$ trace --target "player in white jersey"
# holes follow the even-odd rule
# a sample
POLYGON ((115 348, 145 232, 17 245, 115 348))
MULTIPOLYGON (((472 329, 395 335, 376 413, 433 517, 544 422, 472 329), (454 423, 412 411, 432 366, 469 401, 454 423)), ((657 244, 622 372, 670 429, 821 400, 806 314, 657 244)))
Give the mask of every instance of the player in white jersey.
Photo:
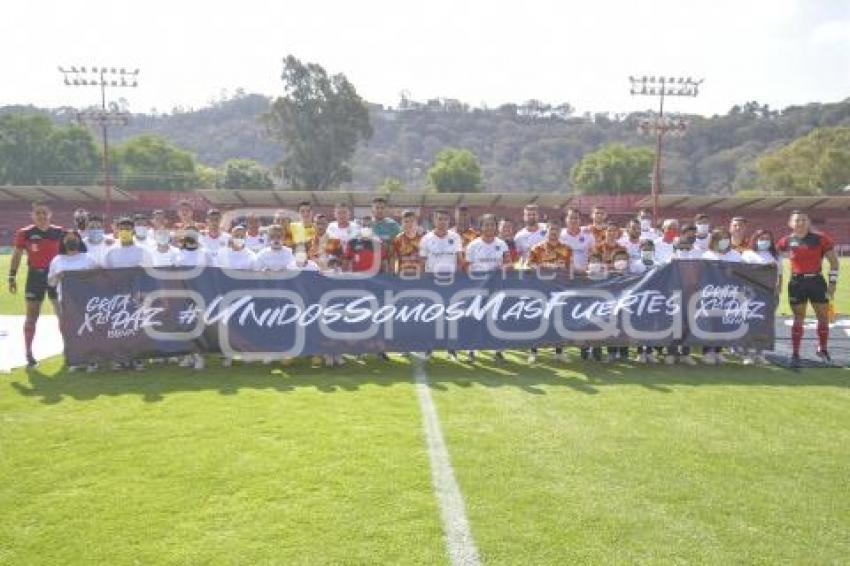
POLYGON ((202 248, 199 243, 199 234, 193 226, 181 232, 180 246, 176 258, 175 265, 182 267, 192 267, 215 266, 216 262, 215 257, 208 253, 206 249, 202 248))
POLYGON ((596 240, 590 231, 583 230, 581 226, 581 215, 579 211, 571 208, 567 210, 565 226, 561 231, 560 238, 560 242, 565 244, 572 250, 573 256, 573 267, 577 273, 584 273, 587 269, 589 253, 596 247, 596 240))
POLYGON ((246 227, 239 225, 233 228, 226 248, 220 251, 217 258, 218 266, 223 269, 250 270, 255 270, 256 256, 246 245, 246 227))
POLYGON ((266 240, 267 236, 261 228, 260 220, 255 213, 250 213, 246 218, 246 246, 251 251, 256 253, 263 249, 266 245, 266 240))
POLYGON ((539 207, 535 204, 529 204, 524 207, 523 214, 524 227, 517 232, 514 238, 517 253, 523 265, 527 260, 529 251, 536 245, 546 239, 546 226, 539 223, 539 207))
MULTIPOLYGON (((434 212, 434 229, 420 239, 419 250, 420 256, 425 260, 425 272, 440 275, 450 275, 455 273, 462 264, 462 249, 461 236, 449 229, 450 216, 447 210, 441 209, 434 212)), ((457 355, 455 349, 449 349, 448 354, 452 360, 457 361, 457 355)), ((430 356, 430 351, 426 354, 430 356)))
MULTIPOLYGON (((475 273, 497 271, 510 266, 510 252, 506 243, 495 235, 498 227, 495 215, 491 214, 485 214, 480 218, 481 235, 473 240, 467 247, 465 255, 468 272, 475 273)), ((494 356, 497 361, 504 361, 504 357, 501 351, 496 351, 494 356)), ((475 352, 471 349, 468 353, 469 363, 475 362, 475 352)))
POLYGON ((641 242, 646 241, 641 238, 642 232, 640 222, 636 217, 628 221, 625 232, 618 241, 617 243, 628 252, 630 261, 640 260, 640 256, 641 242))
POLYGON ((150 251, 151 263, 152 267, 170 267, 176 265, 178 254, 178 250, 171 243, 170 231, 166 228, 154 229, 153 238, 155 245, 150 251))
POLYGON ((655 228, 652 215, 650 211, 646 209, 639 209, 637 216, 637 220, 639 221, 641 234, 640 237, 641 240, 655 240, 660 236, 660 232, 655 228))
POLYGON ((326 232, 328 238, 339 240, 342 250, 345 250, 349 241, 359 235, 360 227, 357 223, 351 220, 349 206, 343 203, 339 203, 335 205, 334 212, 335 220, 329 223, 326 232))
POLYGON ((283 228, 279 225, 273 225, 269 227, 268 236, 268 246, 259 252, 256 256, 255 269, 259 271, 281 271, 290 267, 294 261, 294 256, 291 249, 283 244, 283 228))
POLYGON ((709 249, 711 227, 709 219, 706 214, 700 213, 694 217, 695 234, 694 245, 694 251, 701 254, 709 249))
POLYGON ((112 269, 116 268, 137 267, 150 264, 150 260, 148 250, 136 244, 134 238, 134 221, 128 218, 122 218, 117 222, 118 243, 109 249, 105 256, 104 263, 104 267, 112 269))
POLYGON ((231 236, 221 229, 222 216, 220 211, 215 208, 208 210, 206 218, 207 230, 201 234, 199 242, 201 247, 206 251, 209 256, 216 258, 221 251, 227 248, 230 237, 231 236))
POLYGON ((93 213, 89 215, 87 226, 86 235, 83 239, 88 255, 95 261, 98 266, 104 267, 106 254, 114 244, 112 237, 107 237, 104 232, 102 216, 93 213))

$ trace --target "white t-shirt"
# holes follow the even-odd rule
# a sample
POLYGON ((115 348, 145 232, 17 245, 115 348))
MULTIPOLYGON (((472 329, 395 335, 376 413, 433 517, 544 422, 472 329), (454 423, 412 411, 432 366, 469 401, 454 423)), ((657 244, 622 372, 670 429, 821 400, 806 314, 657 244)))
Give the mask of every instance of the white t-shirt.
POLYGON ((266 247, 256 254, 255 269, 261 271, 267 270, 272 271, 280 271, 289 268, 294 262, 294 255, 289 247, 283 246, 279 249, 273 249, 270 247, 266 247))
POLYGON ((217 257, 218 266, 222 268, 230 269, 255 270, 256 255, 245 246, 239 250, 234 250, 229 247, 220 251, 217 257))
POLYGON ((79 253, 72 255, 58 255, 53 258, 50 263, 48 273, 48 284, 55 287, 60 282, 59 278, 60 274, 68 271, 87 270, 94 269, 98 267, 95 261, 86 253, 79 253))
POLYGON ((767 265, 773 264, 777 265, 781 265, 781 260, 773 256, 770 251, 763 251, 745 250, 741 256, 741 261, 747 263, 767 265))
POLYGON ((329 223, 326 233, 330 239, 337 239, 341 241, 343 250, 344 249, 348 241, 360 234, 360 227, 356 222, 350 221, 347 227, 343 228, 340 228, 337 221, 334 221, 329 223))
POLYGON ((678 249, 674 251, 672 258, 675 259, 704 259, 704 253, 693 248, 690 250, 684 250, 678 249))
POLYGON ((659 238, 654 241, 655 255, 655 261, 659 263, 667 263, 671 261, 675 255, 676 251, 672 243, 663 242, 663 238, 659 238))
POLYGON ((700 238, 698 234, 694 240, 693 249, 701 253, 708 251, 708 248, 710 240, 710 235, 708 235, 704 238, 700 238))
POLYGON ((630 261, 629 266, 629 272, 635 274, 645 273, 647 271, 659 266, 660 264, 653 260, 653 263, 647 264, 641 259, 640 259, 630 261))
POLYGON ((299 266, 294 262, 287 268, 290 269, 304 271, 312 271, 316 272, 320 271, 318 266, 315 262, 311 260, 307 260, 304 266, 299 266))
POLYGON ((216 258, 220 252, 227 248, 230 239, 230 235, 221 231, 217 237, 212 237, 207 234, 202 234, 199 239, 200 245, 206 250, 208 254, 216 258))
POLYGON ((702 254, 702 259, 723 261, 730 262, 742 262, 742 256, 738 251, 730 249, 724 254, 720 254, 712 250, 706 251, 702 254))
POLYGON ((465 255, 466 259, 470 264, 470 270, 475 271, 491 271, 498 270, 503 266, 505 254, 509 252, 507 245, 503 240, 497 237, 488 243, 484 241, 482 237, 476 237, 467 247, 465 255))
POLYGON ((640 260, 640 244, 643 242, 640 238, 636 241, 632 241, 627 234, 621 237, 617 242, 618 246, 619 245, 628 251, 630 260, 640 260))
POLYGON ((250 235, 246 235, 246 241, 245 245, 251 252, 257 253, 266 246, 267 236, 261 232, 254 236, 250 235))
POLYGON ((596 244, 595 239, 589 231, 580 230, 579 233, 574 235, 569 233, 566 228, 563 228, 560 235, 560 241, 568 246, 572 250, 573 256, 573 265, 576 269, 585 270, 588 262, 588 256, 596 244))
POLYGON ((420 239, 420 256, 426 259, 425 267, 425 271, 429 273, 451 273, 456 271, 457 267, 457 254, 462 251, 462 238, 454 232, 450 231, 443 237, 438 236, 432 231, 420 239))
POLYGON ((95 261, 98 266, 105 266, 105 259, 107 252, 115 245, 108 245, 102 240, 96 244, 88 241, 84 240, 87 250, 87 254, 95 261))
POLYGON ((185 267, 212 266, 216 266, 215 258, 204 249, 199 247, 197 250, 190 250, 182 248, 178 249, 175 264, 176 266, 185 267))
POLYGON ((546 226, 543 224, 538 224, 537 230, 529 231, 528 227, 524 227, 517 232, 514 238, 518 255, 523 259, 526 259, 531 248, 546 239, 546 226))
POLYGON ((110 248, 106 254, 103 267, 112 268, 139 267, 145 265, 150 265, 150 253, 146 248, 133 244, 134 245, 125 246, 118 244, 110 248))
POLYGON ((152 267, 168 267, 176 265, 178 254, 178 249, 169 245, 165 251, 160 251, 159 247, 157 246, 150 251, 151 263, 152 267))

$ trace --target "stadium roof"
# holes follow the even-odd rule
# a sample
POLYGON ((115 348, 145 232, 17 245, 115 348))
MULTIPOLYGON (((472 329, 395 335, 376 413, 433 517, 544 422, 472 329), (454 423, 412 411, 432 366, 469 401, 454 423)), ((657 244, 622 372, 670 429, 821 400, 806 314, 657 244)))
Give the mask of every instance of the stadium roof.
MULTIPOLYGON (((102 186, 22 186, 0 185, 0 202, 31 202, 40 201, 80 203, 85 202, 103 202, 106 198, 106 189, 102 186)), ((112 202, 126 202, 136 200, 131 194, 116 188, 112 188, 111 193, 112 202)))
MULTIPOLYGON (((751 210, 792 210, 796 209, 837 210, 850 210, 850 196, 789 196, 755 195, 751 196, 669 195, 659 195, 659 209, 673 208, 705 210, 710 209, 730 211, 745 208, 751 210)), ((652 204, 652 196, 646 196, 635 204, 641 208, 650 208, 652 204)))
POLYGON ((520 207, 530 203, 535 203, 542 207, 562 207, 577 198, 571 195, 552 193, 449 193, 419 192, 395 192, 386 194, 362 191, 290 191, 268 190, 199 190, 195 192, 214 206, 270 206, 293 207, 306 200, 316 206, 331 206, 339 202, 346 202, 352 206, 369 206, 377 195, 385 196, 390 206, 403 207, 440 206, 451 207, 462 205, 481 207, 502 206, 520 207))

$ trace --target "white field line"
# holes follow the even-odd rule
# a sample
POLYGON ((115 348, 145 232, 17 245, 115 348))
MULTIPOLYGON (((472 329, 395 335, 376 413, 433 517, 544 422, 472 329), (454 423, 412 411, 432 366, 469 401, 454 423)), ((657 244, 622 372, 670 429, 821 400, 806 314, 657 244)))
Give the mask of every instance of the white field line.
POLYGON ((422 415, 431 470, 432 481, 441 513, 449 558, 453 566, 477 566, 481 563, 466 515, 464 501, 458 485, 456 481, 429 386, 427 375, 421 362, 414 360, 414 376, 419 403, 422 415))

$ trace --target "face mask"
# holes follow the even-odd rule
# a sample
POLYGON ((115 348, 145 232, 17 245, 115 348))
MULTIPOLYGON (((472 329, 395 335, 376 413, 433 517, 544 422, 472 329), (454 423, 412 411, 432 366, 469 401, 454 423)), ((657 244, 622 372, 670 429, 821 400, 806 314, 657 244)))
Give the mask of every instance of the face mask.
POLYGON ((94 244, 98 244, 103 240, 104 234, 103 229, 97 228, 93 229, 89 229, 87 233, 87 237, 90 242, 94 244))
POLYGON ((295 253, 295 261, 298 266, 302 266, 306 265, 307 261, 307 254, 304 252, 300 251, 295 253))
POLYGON ((241 248, 243 247, 245 243, 245 239, 243 238, 232 238, 231 241, 234 247, 237 248, 241 248))
POLYGON ((649 219, 641 219, 640 222, 641 230, 644 231, 649 231, 651 228, 651 220, 649 219))
POLYGON ((135 236, 140 239, 145 239, 148 231, 146 226, 135 226, 134 229, 135 236))
POLYGON ((718 250, 722 252, 724 252, 729 248, 730 244, 730 240, 728 239, 722 239, 718 241, 718 250))
POLYGON ((701 224, 696 224, 696 226, 698 234, 703 235, 707 235, 709 232, 710 226, 711 225, 703 223, 699 223, 701 224))
POLYGON ((614 268, 619 271, 624 271, 627 269, 628 265, 628 261, 626 260, 617 260, 613 262, 614 268))
POLYGON ((155 234, 155 240, 158 245, 165 245, 169 243, 170 239, 170 234, 166 231, 157 231, 155 234))
POLYGON ((360 234, 361 238, 367 239, 371 238, 373 233, 371 228, 369 227, 365 227, 361 229, 360 234))
POLYGON ((133 243, 134 231, 129 229, 118 229, 118 237, 119 241, 123 244, 128 244, 133 243))
POLYGON ((769 240, 758 240, 757 243, 757 249, 760 251, 766 251, 770 250, 771 245, 771 241, 769 240))
POLYGON ((198 243, 196 240, 190 239, 184 239, 183 242, 183 248, 190 251, 193 251, 198 249, 198 243))
POLYGON ((588 273, 595 274, 601 273, 603 269, 603 265, 602 264, 597 262, 593 262, 588 264, 588 273))
POLYGON ((276 238, 270 240, 270 247, 277 249, 282 247, 282 243, 281 239, 276 238))
POLYGON ((678 236, 678 229, 670 227, 666 229, 664 235, 664 240, 667 244, 671 242, 678 236))
POLYGON ((641 259, 646 261, 650 261, 654 259, 654 251, 650 250, 642 250, 640 253, 641 259))
POLYGON ((79 250, 80 246, 79 242, 76 240, 65 241, 65 248, 66 250, 71 252, 75 252, 79 250))

